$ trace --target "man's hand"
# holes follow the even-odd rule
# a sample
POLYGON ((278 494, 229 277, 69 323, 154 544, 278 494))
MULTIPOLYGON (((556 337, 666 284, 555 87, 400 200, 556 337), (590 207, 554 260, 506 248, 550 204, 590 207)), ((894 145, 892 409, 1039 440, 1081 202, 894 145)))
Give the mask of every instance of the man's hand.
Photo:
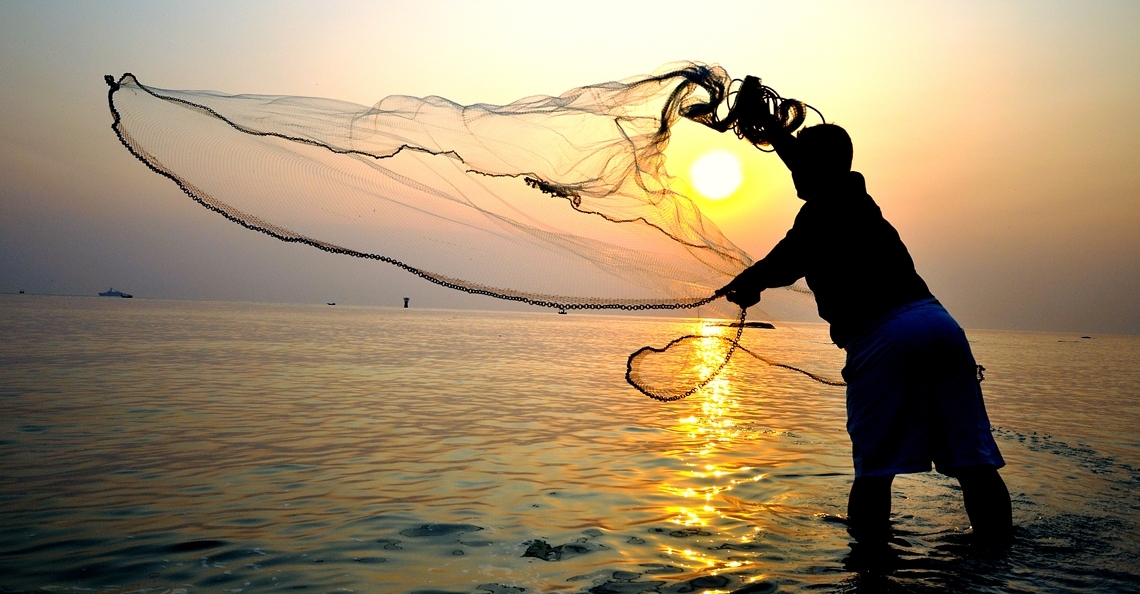
POLYGON ((749 276, 746 271, 714 293, 717 295, 725 297, 728 301, 737 305, 743 309, 747 309, 761 300, 760 294, 762 290, 749 276))

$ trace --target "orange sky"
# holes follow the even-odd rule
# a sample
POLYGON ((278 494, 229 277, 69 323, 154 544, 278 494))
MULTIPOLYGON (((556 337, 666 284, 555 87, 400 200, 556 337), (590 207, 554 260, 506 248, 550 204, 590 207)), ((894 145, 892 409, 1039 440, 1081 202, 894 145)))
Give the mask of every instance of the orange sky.
MULTIPOLYGON (((245 231, 202 209, 124 152, 111 132, 102 75, 130 71, 157 87, 323 96, 370 104, 389 94, 441 95, 461 103, 505 103, 532 94, 558 94, 572 87, 650 72, 662 64, 680 59, 722 64, 733 76, 756 74, 783 94, 808 101, 853 134, 856 168, 866 175, 870 192, 899 231, 932 289, 966 327, 1140 333, 1140 93, 1140 6, 1135 3, 713 3, 693 12, 691 3, 356 3, 207 2, 189 5, 5 2, 0 8, 0 221, 0 290, 91 294, 112 284, 146 297, 389 304, 409 293, 425 306, 488 307, 487 301, 439 290, 401 272, 285 244, 245 231)), ((701 202, 729 238, 758 258, 784 234, 800 204, 779 161, 725 135, 682 125, 669 152, 671 173, 682 176, 694 158, 715 147, 741 156, 746 180, 740 191, 720 203, 701 202)))

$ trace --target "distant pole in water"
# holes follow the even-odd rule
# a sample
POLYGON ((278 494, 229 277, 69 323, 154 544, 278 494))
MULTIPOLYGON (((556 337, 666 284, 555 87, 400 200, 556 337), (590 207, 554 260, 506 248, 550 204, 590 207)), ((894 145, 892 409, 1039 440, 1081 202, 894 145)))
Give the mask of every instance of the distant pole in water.
POLYGON ((403 298, 404 304, 403 308, 409 308, 409 304, 410 298, 406 297, 403 298))

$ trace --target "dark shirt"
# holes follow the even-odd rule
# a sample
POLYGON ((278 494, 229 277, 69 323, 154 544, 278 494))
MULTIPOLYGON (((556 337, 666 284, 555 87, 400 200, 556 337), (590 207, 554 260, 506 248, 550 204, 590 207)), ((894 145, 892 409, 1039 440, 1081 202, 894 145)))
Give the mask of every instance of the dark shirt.
POLYGON ((832 340, 841 348, 879 317, 898 306, 933 297, 927 286, 917 273, 912 259, 897 232, 883 217, 880 209, 867 193, 863 175, 852 172, 840 182, 808 199, 799 212, 792 228, 767 256, 750 267, 747 274, 762 288, 783 287, 803 277, 815 295, 820 317, 829 322, 832 340))

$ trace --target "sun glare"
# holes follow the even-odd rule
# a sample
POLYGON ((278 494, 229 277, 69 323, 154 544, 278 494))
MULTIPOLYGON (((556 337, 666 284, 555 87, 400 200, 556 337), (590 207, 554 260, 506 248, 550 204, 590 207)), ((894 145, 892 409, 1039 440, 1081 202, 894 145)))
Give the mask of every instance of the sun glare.
POLYGON ((706 154, 695 161, 690 170, 693 186, 705 197, 716 200, 722 199, 732 194, 740 185, 742 181, 742 175, 740 162, 736 156, 726 151, 717 150, 706 154))

